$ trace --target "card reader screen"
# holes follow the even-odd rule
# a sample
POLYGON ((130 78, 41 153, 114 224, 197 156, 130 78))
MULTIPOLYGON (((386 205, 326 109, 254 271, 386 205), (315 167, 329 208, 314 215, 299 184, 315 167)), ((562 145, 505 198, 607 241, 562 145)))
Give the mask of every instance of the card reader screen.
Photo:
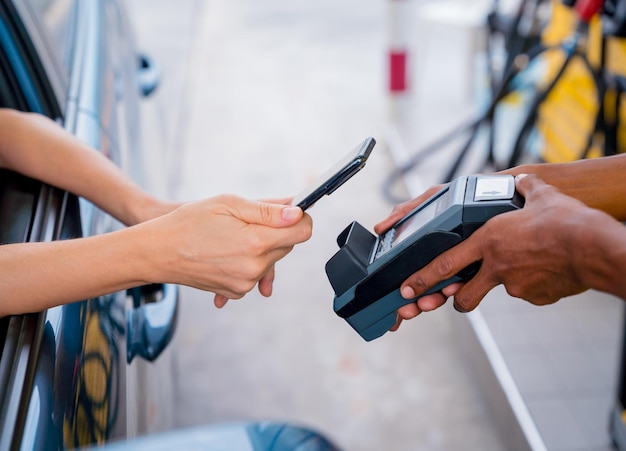
POLYGON ((433 201, 423 209, 417 212, 411 217, 395 228, 394 238, 391 243, 391 247, 393 247, 404 240, 418 230, 435 217, 438 201, 433 201))
POLYGON ((445 189, 435 198, 415 212, 395 227, 391 229, 379 238, 377 247, 372 258, 372 262, 418 231, 436 217, 440 212, 448 207, 451 199, 448 189, 445 189))
POLYGON ((430 221, 443 209, 447 207, 448 203, 448 190, 445 190, 435 199, 423 208, 419 210, 396 227, 391 245, 392 248, 420 229, 430 221))

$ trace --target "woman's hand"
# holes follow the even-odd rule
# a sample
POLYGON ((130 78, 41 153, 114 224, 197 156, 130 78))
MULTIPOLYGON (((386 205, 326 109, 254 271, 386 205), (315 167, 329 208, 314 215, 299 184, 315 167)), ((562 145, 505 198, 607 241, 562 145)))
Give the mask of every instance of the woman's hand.
POLYGON ((230 299, 239 299, 258 283, 261 294, 270 295, 274 272, 274 264, 290 252, 294 245, 308 240, 312 232, 312 219, 297 207, 261 202, 249 201, 232 195, 222 195, 203 201, 186 204, 166 215, 145 223, 145 229, 152 238, 158 254, 156 267, 152 265, 154 273, 151 279, 177 283, 216 293, 215 305, 221 307, 230 299))

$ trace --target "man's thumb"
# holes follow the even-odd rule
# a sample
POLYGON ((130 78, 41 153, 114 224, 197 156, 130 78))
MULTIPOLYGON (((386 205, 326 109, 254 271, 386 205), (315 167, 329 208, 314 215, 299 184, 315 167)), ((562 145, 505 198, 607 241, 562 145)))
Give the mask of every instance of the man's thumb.
POLYGON ((520 174, 515 177, 515 188, 522 196, 526 197, 535 189, 544 184, 540 178, 536 175, 532 174, 520 174))

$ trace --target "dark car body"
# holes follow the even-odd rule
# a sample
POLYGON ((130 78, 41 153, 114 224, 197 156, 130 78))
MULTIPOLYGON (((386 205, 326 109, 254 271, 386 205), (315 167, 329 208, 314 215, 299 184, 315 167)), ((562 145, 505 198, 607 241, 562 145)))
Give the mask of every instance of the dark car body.
MULTIPOLYGON (((0 319, 0 449, 53 449, 70 448, 134 436, 171 426, 171 391, 167 379, 170 365, 165 350, 175 330, 179 288, 169 285, 152 285, 55 308, 39 313, 0 319), (160 386, 159 396, 152 396, 149 390, 160 386), (162 402, 169 408, 158 408, 162 402)), ((0 5, 0 107, 40 113, 54 119, 66 129, 112 160, 141 184, 145 184, 140 114, 140 100, 156 87, 157 79, 148 60, 135 52, 131 31, 121 4, 112 0, 1 0, 0 5)), ((2 243, 44 241, 75 238, 109 232, 121 226, 115 220, 83 199, 4 170, 0 175, 0 239, 2 243)))
MULTIPOLYGON (((311 429, 281 422, 243 422, 162 433, 172 427, 174 407, 170 342, 176 328, 178 305, 178 286, 156 283, 31 314, 0 318, 0 450, 67 449, 107 444, 114 449, 176 449, 329 450, 337 449, 325 438, 311 429)), ((121 0, 0 0, 0 107, 44 114, 117 164, 137 182, 150 190, 146 160, 159 156, 143 154, 145 130, 141 122, 142 98, 151 94, 158 84, 158 73, 149 58, 136 52, 132 34, 121 0)), ((122 226, 86 200, 9 171, 0 170, 0 244, 71 239, 110 232, 122 226)), ((154 152, 154 137, 149 148, 154 152)))

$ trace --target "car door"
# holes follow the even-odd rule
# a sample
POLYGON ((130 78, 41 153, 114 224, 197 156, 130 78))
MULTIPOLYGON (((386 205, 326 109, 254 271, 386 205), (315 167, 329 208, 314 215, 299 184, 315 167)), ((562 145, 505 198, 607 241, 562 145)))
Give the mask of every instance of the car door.
MULTIPOLYGON (((153 361, 161 354, 171 339, 176 322, 177 287, 157 285, 87 300, 36 314, 0 319, 0 343, 2 350, 0 365, 0 449, 70 448, 130 436, 149 430, 154 420, 147 394, 136 389, 151 375, 139 361, 143 359, 153 361)), ((119 120, 128 120, 126 102, 133 99, 128 75, 124 79, 121 65, 130 64, 137 70, 137 62, 116 58, 107 35, 118 6, 112 1, 39 0, 30 2, 1 0, 0 8, 0 105, 44 114, 61 122, 65 128, 131 172, 140 173, 139 156, 123 157, 120 142, 125 142, 127 150, 140 150, 140 143, 119 126, 119 120)), ((82 199, 5 171, 0 179, 0 238, 3 243, 73 238, 107 232, 120 226, 113 219, 82 199)))

